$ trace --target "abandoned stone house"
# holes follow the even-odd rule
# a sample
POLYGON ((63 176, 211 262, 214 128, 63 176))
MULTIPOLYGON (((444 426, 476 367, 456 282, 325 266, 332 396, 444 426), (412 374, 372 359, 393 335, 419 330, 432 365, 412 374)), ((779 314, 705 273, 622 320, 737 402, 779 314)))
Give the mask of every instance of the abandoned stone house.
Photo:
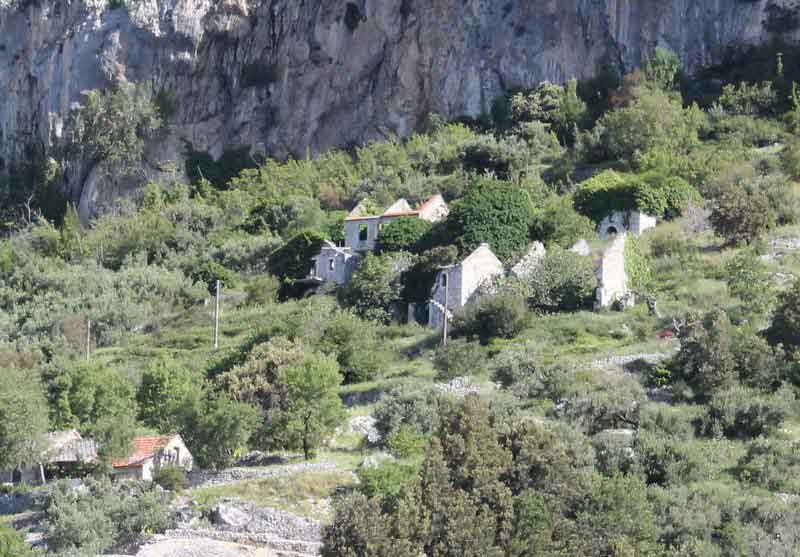
POLYGON ((180 435, 141 436, 133 439, 133 452, 126 458, 116 460, 112 462, 112 476, 116 479, 127 480, 152 480, 155 474, 162 468, 168 466, 176 466, 190 472, 193 467, 193 457, 184 443, 180 435))
POLYGON ((445 219, 449 213, 449 209, 441 194, 436 194, 431 197, 418 208, 414 210, 405 199, 399 199, 380 215, 369 215, 361 203, 349 213, 345 220, 345 247, 357 251, 372 251, 376 249, 381 229, 391 222, 403 217, 416 217, 432 223, 445 219))
POLYGON ((437 329, 442 328, 446 310, 449 317, 472 301, 480 287, 485 285, 505 272, 503 264, 492 251, 487 243, 483 243, 468 256, 458 264, 445 267, 437 274, 431 294, 431 300, 429 304, 429 326, 437 329))
POLYGON ((97 448, 94 440, 82 438, 78 431, 74 430, 50 432, 43 441, 44 449, 41 462, 33 466, 18 470, 12 470, 0 472, 0 481, 7 483, 18 483, 41 484, 53 479, 82 475, 83 469, 93 466, 98 463, 97 448))
POLYGON ((318 255, 313 258, 314 264, 308 280, 317 284, 332 283, 339 285, 345 285, 359 266, 363 253, 376 250, 381 229, 391 222, 403 217, 416 217, 432 223, 445 219, 449 213, 448 205, 440 194, 435 194, 415 210, 405 199, 399 199, 381 214, 370 214, 361 203, 349 213, 345 220, 345 246, 337 246, 327 241, 318 255))
POLYGON ((312 270, 311 278, 321 283, 333 283, 338 286, 346 284, 360 264, 362 259, 362 255, 348 248, 339 247, 331 242, 326 241, 321 249, 320 253, 312 259, 314 262, 314 266, 312 270))
POLYGON ((653 228, 658 224, 656 218, 636 210, 630 210, 628 211, 616 211, 604 218, 598 226, 598 234, 602 240, 606 240, 616 234, 630 233, 634 235, 639 236, 647 230, 653 228))

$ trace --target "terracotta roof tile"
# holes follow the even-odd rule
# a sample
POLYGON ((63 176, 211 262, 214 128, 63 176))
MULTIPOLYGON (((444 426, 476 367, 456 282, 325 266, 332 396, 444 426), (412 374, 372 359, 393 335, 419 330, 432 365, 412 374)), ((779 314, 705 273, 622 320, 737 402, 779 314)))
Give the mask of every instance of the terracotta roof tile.
POLYGON ((140 466, 146 461, 153 457, 171 441, 176 436, 172 435, 162 435, 160 436, 142 436, 134 438, 132 443, 134 447, 134 451, 129 457, 112 461, 112 466, 116 468, 135 467, 140 466))

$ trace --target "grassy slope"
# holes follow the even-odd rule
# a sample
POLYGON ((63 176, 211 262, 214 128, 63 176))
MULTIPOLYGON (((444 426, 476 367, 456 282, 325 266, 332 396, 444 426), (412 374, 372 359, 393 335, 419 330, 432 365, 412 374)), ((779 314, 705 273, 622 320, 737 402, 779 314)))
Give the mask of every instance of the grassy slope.
MULTIPOLYGON (((649 353, 666 353, 675 349, 676 342, 659 338, 659 332, 671 326, 673 317, 680 317, 690 310, 702 312, 718 305, 733 305, 724 282, 723 264, 736 250, 723 249, 711 235, 705 234, 693 239, 696 255, 687 259, 668 257, 653 261, 659 293, 661 318, 652 317, 642 304, 624 313, 605 311, 532 317, 528 326, 518 337, 510 341, 495 341, 487 350, 494 352, 516 343, 534 343, 549 362, 566 362, 587 366, 585 380, 600 387, 613 385, 613 373, 624 373, 620 370, 589 371, 591 363, 613 356, 649 353)), ((235 351, 255 333, 271 322, 275 308, 268 306, 248 306, 240 292, 231 292, 223 304, 221 346, 215 353, 212 346, 213 322, 210 304, 163 317, 156 330, 131 336, 122 345, 98 350, 94 357, 105 363, 133 371, 143 367, 156 355, 167 354, 201 372, 235 351)), ((234 485, 196 490, 193 495, 205 506, 222 497, 235 497, 309 516, 328 519, 328 514, 312 501, 328 497, 339 488, 353 486, 353 471, 367 454, 358 435, 347 433, 345 428, 328 449, 320 451, 317 461, 335 461, 340 469, 333 473, 308 472, 295 477, 242 482, 234 485)), ((344 387, 343 396, 358 393, 380 394, 401 383, 432 384, 435 374, 431 359, 437 342, 436 334, 422 327, 396 325, 383 330, 384 341, 390 354, 390 363, 375 381, 344 387)), ((743 452, 743 444, 735 441, 697 439, 698 449, 708 456, 708 482, 734 483, 728 471, 743 452)), ((769 264, 774 272, 800 276, 800 252, 771 260, 769 264)), ((800 236, 800 227, 775 230, 768 239, 800 236)), ((373 406, 367 402, 348 408, 350 417, 368 414, 373 406)), ((800 438, 800 424, 786 424, 785 436, 800 438)))

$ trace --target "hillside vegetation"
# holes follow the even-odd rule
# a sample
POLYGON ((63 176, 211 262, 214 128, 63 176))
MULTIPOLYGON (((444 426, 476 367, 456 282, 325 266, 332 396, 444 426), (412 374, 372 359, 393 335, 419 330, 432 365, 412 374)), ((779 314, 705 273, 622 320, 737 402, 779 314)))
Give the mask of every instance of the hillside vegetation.
MULTIPOLYGON (((160 494, 142 486, 135 512, 131 494, 103 483, 110 459, 127 454, 135 433, 179 432, 203 468, 226 468, 251 449, 337 463, 339 471, 318 474, 315 481, 272 480, 193 492, 202 505, 228 495, 326 518, 323 556, 699 556, 792 555, 800 551, 800 414, 796 398, 800 375, 800 91, 794 81, 800 60, 771 53, 748 67, 740 61, 685 77, 674 57, 659 48, 643 68, 621 78, 607 72, 590 83, 543 84, 498 100, 493 113, 476 122, 445 122, 433 115, 424 131, 306 160, 270 161, 251 169, 235 157, 189 161, 190 183, 149 184, 138 199, 83 226, 74 208, 42 204, 13 212, 0 251, 0 470, 36 463, 40 448, 30 441, 47 430, 75 428, 101 443, 100 479, 75 500, 56 490, 44 506, 50 546, 63 553, 108 551, 140 534, 168 527, 160 494), (302 283, 323 240, 342 240, 344 215, 358 203, 382 209, 401 197, 418 204, 440 191, 452 206, 449 218, 432 226, 398 220, 344 288, 306 297, 302 283), (409 304, 426 302, 438 267, 455 262, 485 241, 506 264, 516 262, 534 240, 549 249, 536 274, 502 281, 453 319, 451 342, 442 348, 437 331, 398 320, 409 304), (593 261, 568 250, 580 238, 600 248, 595 226, 609 211, 635 208, 658 217, 660 224, 628 247, 626 258, 638 304, 626 311, 592 311, 596 281, 593 261), (213 349, 213 295, 218 280, 223 283, 220 348, 213 349), (348 428, 350 419, 372 415, 380 438, 369 441, 348 428), (317 513, 305 498, 334 497, 330 513, 317 513), (392 455, 373 468, 358 465, 377 451, 392 455)), ((97 92, 83 112, 94 125, 83 147, 111 165, 137 158, 146 129, 104 130, 94 111, 142 110, 125 121, 153 123, 158 106, 122 102, 138 88, 97 92)), ((14 532, 0 526, 0 550, 18 547, 14 532)), ((37 168, 30 185, 45 192, 47 168, 37 168)))

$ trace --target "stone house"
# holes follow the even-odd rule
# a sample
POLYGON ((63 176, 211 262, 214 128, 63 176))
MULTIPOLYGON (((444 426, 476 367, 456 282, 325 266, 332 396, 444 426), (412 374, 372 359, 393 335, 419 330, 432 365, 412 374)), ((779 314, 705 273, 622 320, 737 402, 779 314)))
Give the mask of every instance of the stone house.
POLYGON ((0 482, 11 483, 18 483, 41 484, 52 479, 81 475, 82 469, 88 466, 92 466, 98 463, 96 443, 92 440, 83 438, 77 430, 49 432, 44 441, 44 449, 41 462, 25 469, 5 471, 0 472, 0 482))
POLYGON ((446 308, 449 314, 453 314, 472 301, 478 289, 505 273, 503 264, 491 250, 488 244, 483 243, 458 264, 445 267, 437 274, 431 294, 431 300, 429 304, 429 326, 437 329, 442 327, 444 322, 445 297, 447 297, 446 308))
POLYGON ((338 286, 346 284, 354 272, 358 267, 362 259, 362 255, 353 251, 352 249, 344 247, 339 247, 328 241, 326 241, 318 255, 313 258, 314 264, 310 278, 320 283, 333 283, 338 286))
POLYGON ((628 211, 616 211, 604 218, 600 223, 598 227, 598 232, 601 239, 606 240, 610 237, 616 234, 630 233, 639 236, 645 231, 656 226, 658 222, 656 218, 636 210, 628 211))
POLYGON ((422 205, 415 209, 404 199, 399 199, 381 214, 368 214, 363 204, 360 204, 349 213, 345 220, 345 247, 357 252, 372 251, 376 249, 381 228, 392 221, 402 217, 417 217, 432 223, 445 219, 449 213, 449 209, 441 194, 435 194, 426 201, 422 205))
POLYGON ((180 435, 175 434, 171 435, 149 436, 136 437, 133 441, 133 452, 126 458, 116 460, 112 462, 112 475, 114 479, 131 480, 152 480, 156 472, 165 466, 178 466, 189 472, 193 467, 193 457, 184 443, 180 435))

